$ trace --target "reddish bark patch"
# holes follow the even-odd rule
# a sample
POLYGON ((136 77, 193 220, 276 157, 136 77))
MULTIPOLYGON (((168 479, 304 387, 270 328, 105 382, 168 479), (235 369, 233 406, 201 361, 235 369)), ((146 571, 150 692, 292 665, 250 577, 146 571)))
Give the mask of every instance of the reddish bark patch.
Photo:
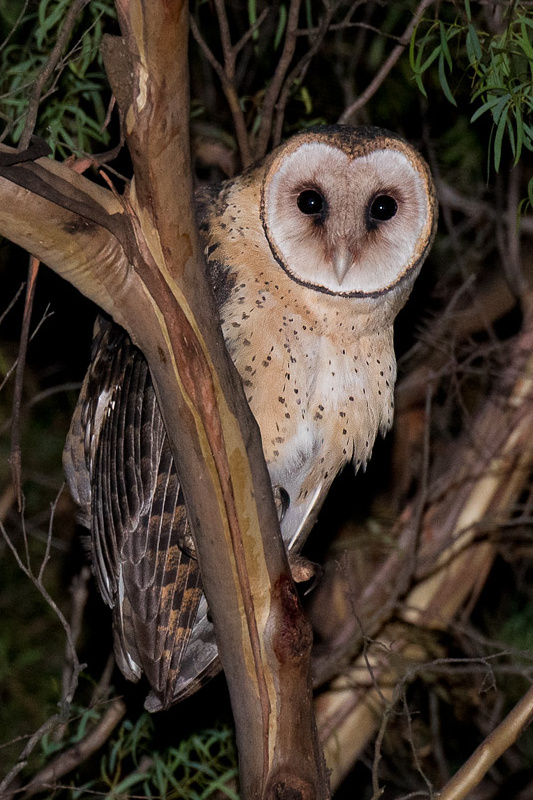
POLYGON ((273 649, 280 663, 283 664, 290 660, 299 660, 308 654, 312 644, 312 632, 310 624, 302 609, 298 596, 290 579, 283 574, 274 586, 274 594, 279 597, 282 613, 282 619, 277 632, 273 640, 273 649))

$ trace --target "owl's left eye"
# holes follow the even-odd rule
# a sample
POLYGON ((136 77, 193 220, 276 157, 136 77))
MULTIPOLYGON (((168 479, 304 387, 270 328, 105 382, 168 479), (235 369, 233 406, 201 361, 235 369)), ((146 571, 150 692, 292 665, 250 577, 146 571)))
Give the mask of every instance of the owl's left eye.
POLYGON ((307 215, 313 215, 321 213, 324 207, 324 199, 318 191, 308 189, 310 190, 305 190, 300 193, 297 199, 297 204, 300 211, 307 215))
POLYGON ((398 205, 395 199, 388 195, 378 195, 372 202, 369 210, 370 218, 375 221, 387 221, 396 215, 398 209, 398 205))

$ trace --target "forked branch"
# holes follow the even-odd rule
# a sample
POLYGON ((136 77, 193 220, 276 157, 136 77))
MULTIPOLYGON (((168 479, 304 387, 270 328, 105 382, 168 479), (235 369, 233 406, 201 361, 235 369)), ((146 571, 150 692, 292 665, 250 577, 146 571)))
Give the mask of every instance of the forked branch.
POLYGON ((241 383, 224 347, 196 236, 188 137, 187 6, 184 2, 116 0, 122 37, 108 41, 104 54, 107 72, 125 123, 125 135, 134 167, 134 179, 122 199, 48 159, 5 164, 0 170, 0 231, 71 281, 123 326, 147 357, 182 484, 202 574, 202 581, 215 627, 220 655, 228 680, 237 729, 241 771, 241 789, 243 798, 322 800, 329 795, 323 761, 318 744, 309 681, 310 627, 302 612, 290 576, 257 427, 246 402, 241 383))

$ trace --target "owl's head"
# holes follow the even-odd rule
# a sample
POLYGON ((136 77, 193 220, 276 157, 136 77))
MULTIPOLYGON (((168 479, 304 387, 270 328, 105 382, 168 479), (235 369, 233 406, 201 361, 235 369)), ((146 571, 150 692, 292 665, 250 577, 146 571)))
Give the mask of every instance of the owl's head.
POLYGON ((330 295, 358 297, 375 297, 391 291, 408 277, 415 279, 432 240, 436 219, 435 191, 428 166, 414 148, 390 132, 378 128, 343 126, 328 126, 299 134, 273 152, 267 163, 261 190, 261 221, 272 253, 278 263, 292 279, 308 287, 330 295))

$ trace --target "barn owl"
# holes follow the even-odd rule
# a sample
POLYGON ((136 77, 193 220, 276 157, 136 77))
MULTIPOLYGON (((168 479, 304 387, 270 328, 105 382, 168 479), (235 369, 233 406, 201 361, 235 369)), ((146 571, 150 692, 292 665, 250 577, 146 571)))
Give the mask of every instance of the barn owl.
MULTIPOLYGON (((393 320, 405 302, 430 246, 436 219, 435 193, 427 164, 409 144, 386 130, 367 127, 330 126, 299 133, 237 177, 197 193, 200 232, 225 342, 243 382, 248 402, 259 424, 264 452, 280 513, 282 535, 291 559, 299 553, 335 476, 349 462, 358 470, 368 462, 377 433, 385 434, 392 424, 396 366, 393 345, 393 320)), ((64 464, 71 491, 80 508, 80 519, 91 531, 92 562, 102 597, 113 609, 116 660, 126 677, 137 681, 144 671, 151 687, 145 706, 154 712, 192 693, 219 669, 215 638, 201 584, 180 487, 145 359, 117 325, 101 317, 95 332, 92 357, 65 448, 64 464)))

